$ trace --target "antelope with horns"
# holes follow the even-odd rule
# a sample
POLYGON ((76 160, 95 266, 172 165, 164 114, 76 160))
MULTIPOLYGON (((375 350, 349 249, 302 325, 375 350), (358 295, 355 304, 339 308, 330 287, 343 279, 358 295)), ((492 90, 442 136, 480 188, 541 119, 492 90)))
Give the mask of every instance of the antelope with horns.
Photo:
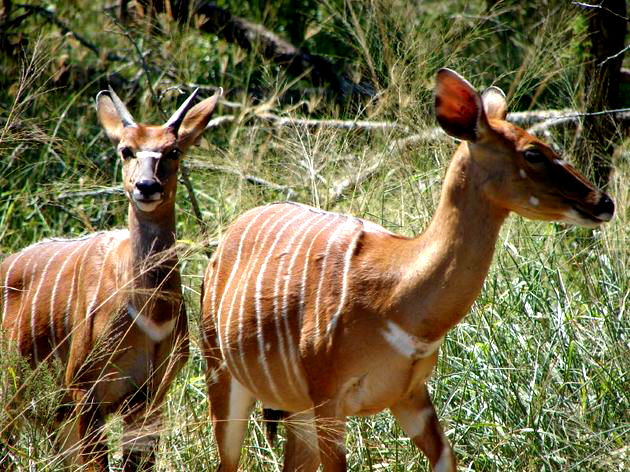
POLYGON ((347 470, 344 445, 346 415, 371 415, 389 407, 405 432, 424 453, 435 471, 455 471, 456 459, 438 421, 426 385, 437 360, 438 349, 448 331, 461 320, 479 294, 490 265, 500 227, 511 211, 531 219, 560 221, 591 227, 610 220, 615 209, 611 198, 598 190, 546 145, 523 130, 505 121, 507 108, 504 94, 494 86, 479 95, 466 80, 447 68, 436 73, 435 110, 439 124, 449 135, 462 140, 448 168, 437 210, 425 233, 414 239, 396 235, 368 221, 292 203, 271 204, 248 211, 231 224, 205 272, 202 296, 202 320, 210 409, 222 472, 236 471, 246 424, 257 398, 268 408, 286 411, 287 440, 283 470, 315 471, 320 463, 326 472, 347 470))
POLYGON ((150 126, 137 123, 112 88, 97 95, 97 113, 101 124, 120 155, 125 193, 129 202, 128 229, 100 232, 76 239, 57 239, 41 241, 6 258, 0 266, 2 327, 9 340, 33 367, 57 358, 63 367, 64 406, 71 405, 72 415, 59 414, 65 425, 59 439, 61 449, 69 461, 92 470, 108 470, 108 457, 103 428, 105 417, 119 411, 124 418, 123 459, 127 470, 152 465, 154 443, 159 425, 159 406, 172 380, 187 358, 189 341, 175 246, 175 199, 178 170, 183 153, 201 137, 221 92, 193 106, 197 91, 190 96, 163 126, 150 126))

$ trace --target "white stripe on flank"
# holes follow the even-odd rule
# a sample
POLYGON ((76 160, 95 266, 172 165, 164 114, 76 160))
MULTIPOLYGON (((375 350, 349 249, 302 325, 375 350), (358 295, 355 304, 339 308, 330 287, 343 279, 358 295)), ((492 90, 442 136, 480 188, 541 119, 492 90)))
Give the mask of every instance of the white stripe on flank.
MULTIPOLYGON (((19 310, 16 322, 16 337, 17 345, 21 347, 21 328, 23 313, 25 312, 26 304, 25 298, 28 299, 35 274, 37 266, 37 259, 36 259, 32 269, 28 287, 26 285, 26 270, 33 260, 35 254, 31 254, 31 256, 28 260, 28 262, 23 265, 21 281, 22 281, 22 287, 21 289, 22 293, 20 300, 19 310)), ((28 251, 33 253, 36 251, 28 251)))
POLYGON ((10 275, 15 265, 28 251, 24 249, 16 255, 8 269, 5 275, 4 284, 3 310, 2 315, 2 325, 8 312, 9 300, 9 281, 10 275))
POLYGON ((442 342, 443 337, 431 342, 424 341, 415 336, 410 334, 395 322, 387 319, 386 324, 387 329, 380 332, 393 349, 403 356, 412 359, 418 359, 425 358, 431 355, 438 349, 442 342))
POLYGON ((305 256, 305 261, 300 288, 300 301, 299 320, 300 332, 302 328, 306 302, 306 285, 310 255, 316 241, 320 234, 322 233, 334 224, 341 215, 331 213, 332 219, 320 229, 311 240, 311 241, 305 256))
POLYGON ((355 251, 359 240, 362 235, 362 229, 359 223, 356 233, 348 247, 344 256, 344 263, 341 288, 341 293, 338 307, 329 322, 326 333, 327 337, 331 335, 335 329, 339 318, 340 317, 345 304, 348 290, 348 285, 349 273, 352 257, 355 251))
POLYGON ((217 312, 217 326, 221 352, 224 359, 228 362, 228 355, 229 348, 228 343, 229 327, 228 325, 230 321, 229 317, 227 323, 222 323, 222 312, 226 294, 228 294, 233 280, 238 270, 244 243, 250 230, 259 218, 268 211, 270 207, 268 207, 259 212, 247 225, 241 236, 238 249, 234 263, 226 284, 223 289, 217 312), (220 330, 223 324, 224 325, 223 336, 220 330), (221 337, 225 338, 223 343, 221 337))
POLYGON ((172 332, 175 326, 176 319, 174 318, 159 324, 150 318, 138 312, 132 304, 128 303, 127 308, 127 312, 132 319, 135 325, 148 337, 155 343, 159 343, 168 337, 172 332))
MULTIPOLYGON (((68 262, 83 246, 82 244, 77 244, 77 246, 64 261, 59 270, 55 278, 55 282, 51 294, 49 314, 51 331, 53 343, 53 351, 58 359, 60 359, 60 355, 57 349, 55 318, 55 303, 58 284, 64 272, 64 270, 68 262)), ((66 330, 63 341, 64 341, 68 331, 66 330)), ((74 275, 73 277, 72 283, 74 283, 74 275)))
MULTIPOLYGON (((306 388, 306 383, 299 370, 299 365, 298 352, 291 329, 288 318, 288 299, 290 282, 294 265, 309 231, 304 231, 307 226, 313 227, 327 216, 313 212, 314 216, 309 219, 305 219, 304 223, 294 232, 292 237, 286 246, 285 250, 287 253, 298 237, 302 237, 294 250, 284 277, 281 277, 280 265, 279 267, 276 282, 284 278, 284 282, 282 302, 282 309, 277 315, 277 324, 278 333, 280 329, 279 323, 281 318, 283 325, 284 331, 286 335, 287 347, 291 360, 288 362, 293 372, 293 377, 287 369, 286 374, 294 392, 300 396, 301 392, 295 381, 297 379, 301 387, 306 388)), ((278 290, 274 290, 274 312, 275 314, 277 299, 279 294, 278 290)), ((299 342, 299 330, 296 334, 299 342)))
POLYGON ((245 357, 244 342, 244 338, 245 330, 244 326, 245 314, 245 302, 251 300, 248 293, 249 283, 253 273, 257 266, 256 262, 260 256, 269 237, 275 227, 282 220, 278 220, 276 214, 269 217, 260 225, 252 243, 249 257, 243 270, 239 278, 238 286, 234 288, 234 294, 230 308, 229 315, 230 321, 237 297, 240 295, 240 301, 238 310, 237 339, 236 351, 240 364, 233 360, 232 367, 235 373, 240 372, 242 383, 247 386, 253 389, 255 385, 254 379, 251 375, 248 363, 245 357), (267 224, 272 223, 271 226, 267 232, 267 224), (259 243, 262 235, 264 235, 263 241, 259 243))
MULTIPOLYGON (((96 305, 101 287, 104 274, 107 272, 106 268, 107 264, 107 260, 110 254, 117 245, 114 243, 118 242, 114 240, 109 240, 106 251, 103 257, 99 272, 99 276, 92 300, 88 307, 86 311, 86 318, 89 319, 93 316, 94 312, 98 309, 103 305, 104 301, 100 302, 98 306, 96 305)), ((109 299, 111 297, 107 297, 105 301, 109 299)))
MULTIPOLYGON (((48 261, 40 275, 40 280, 34 295, 31 301, 31 335, 33 342, 33 348, 34 360, 36 364, 39 363, 37 347, 36 324, 37 300, 44 282, 46 279, 46 275, 52 263, 59 254, 64 249, 63 247, 58 249, 48 261)), ((56 345, 54 334, 51 340, 52 347, 54 351, 56 345)))
POLYGON ((326 246, 316 293, 314 308, 315 318, 316 316, 315 331, 315 337, 316 335, 315 343, 317 343, 319 338, 323 336, 322 322, 323 316, 320 312, 320 300, 323 289, 324 281, 326 278, 326 271, 331 250, 333 245, 348 224, 354 221, 347 217, 346 217, 345 221, 335 228, 334 232, 329 237, 326 246))
MULTIPOLYGON (((277 233, 275 238, 261 266, 256 280, 255 293, 255 308, 257 324, 257 335, 260 353, 259 358, 270 387, 275 398, 280 398, 280 393, 274 380, 271 374, 265 353, 261 303, 262 293, 263 279, 269 260, 274 254, 275 247, 284 233, 291 224, 302 215, 302 209, 297 208, 297 215, 286 221, 277 233)), ((278 335, 279 335, 278 342, 282 345, 280 334, 277 323, 276 324, 278 335)), ((283 352, 283 363, 286 364, 286 353, 283 352)), ((296 211, 292 211, 287 214, 292 216, 296 211)))
MULTIPOLYGON (((76 278, 81 279, 81 276, 85 262, 86 257, 91 247, 90 243, 93 243, 98 240, 96 237, 85 242, 85 249, 78 262, 74 267, 71 288, 66 306, 64 320, 64 338, 70 336, 71 332, 70 325, 70 317, 72 309, 72 305, 76 278)), ((77 308, 79 305, 81 293, 77 297, 77 308)))

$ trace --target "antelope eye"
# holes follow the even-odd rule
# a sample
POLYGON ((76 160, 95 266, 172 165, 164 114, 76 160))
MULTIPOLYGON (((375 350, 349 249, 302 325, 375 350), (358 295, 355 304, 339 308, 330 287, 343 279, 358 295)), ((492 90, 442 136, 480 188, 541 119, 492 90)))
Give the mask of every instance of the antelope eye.
POLYGON ((120 151, 123 158, 123 159, 127 160, 131 158, 134 158, 135 156, 133 152, 130 147, 125 147, 120 151))
POLYGON ((543 162, 545 160, 546 156, 540 151, 536 149, 530 149, 525 151, 524 150, 523 156, 526 161, 531 164, 539 164, 543 162))
POLYGON ((174 148, 167 152, 165 156, 168 159, 172 160, 176 160, 180 157, 181 153, 182 152, 178 149, 174 148))

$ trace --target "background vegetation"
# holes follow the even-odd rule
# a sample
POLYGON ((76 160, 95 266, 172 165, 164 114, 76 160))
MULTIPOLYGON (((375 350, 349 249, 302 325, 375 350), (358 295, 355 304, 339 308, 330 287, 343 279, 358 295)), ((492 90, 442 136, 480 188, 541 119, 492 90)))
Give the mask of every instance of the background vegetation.
MULTIPOLYGON (((110 82, 140 122, 162 122, 195 84, 207 95, 221 85, 227 94, 215 117, 230 116, 210 129, 186 160, 200 214, 196 214, 190 193, 181 185, 178 197, 178 236, 183 246, 182 267, 192 329, 192 358, 174 385, 165 408, 165 427, 158 460, 159 470, 213 470, 217 461, 207 411, 202 359, 198 347, 198 289, 207 255, 230 222, 247 208, 286 198, 367 218, 408 236, 426 228, 438 200, 442 177, 455 146, 451 139, 404 139, 433 129, 432 80, 439 66, 458 70, 479 88, 497 84, 507 92, 511 111, 558 109, 584 110, 584 63, 590 60, 585 11, 568 2, 403 1, 220 1, 218 6, 269 29, 310 53, 325 58, 357 88, 344 96, 331 92, 331 84, 308 73, 296 76, 255 47, 252 51, 199 30, 199 18, 177 25, 165 15, 136 17, 122 24, 106 2, 73 1, 41 3, 42 10, 1 33, 0 80, 0 252, 8 254, 48 236, 71 236, 125 225, 126 199, 116 190, 120 182, 120 164, 97 122, 93 97, 110 82), (395 124, 371 130, 281 123, 278 118, 365 120, 395 124), (334 192, 345 179, 365 178, 348 186, 342 197, 334 192), (92 50, 59 24, 59 20, 93 46, 92 50)), ((618 204, 613 222, 594 232, 511 217, 501 233, 496 258, 483 291, 468 317, 448 335, 430 389, 463 471, 627 470, 630 466, 629 431, 629 338, 628 305, 630 298, 629 203, 630 149, 623 121, 614 130, 614 170, 607 188, 618 204)), ((352 471, 425 471, 429 467, 387 412, 369 418, 352 420, 347 441, 352 471)), ((61 470, 49 433, 26 424, 19 439, 17 454, 23 468, 61 470)), ((282 440, 273 448, 265 440, 258 410, 243 453, 243 470, 275 471, 281 468, 282 440)), ((569 160, 576 161, 576 125, 549 127, 547 135, 569 160)), ((48 373, 32 385, 33 400, 27 407, 49 417, 52 376, 48 373)), ((0 351, 0 376, 5 386, 15 381, 15 359, 0 351)), ((630 105, 628 84, 622 84, 617 109, 630 105)), ((112 444, 120 440, 116 418, 111 420, 112 444)), ((14 4, 13 18, 29 10, 14 4)))

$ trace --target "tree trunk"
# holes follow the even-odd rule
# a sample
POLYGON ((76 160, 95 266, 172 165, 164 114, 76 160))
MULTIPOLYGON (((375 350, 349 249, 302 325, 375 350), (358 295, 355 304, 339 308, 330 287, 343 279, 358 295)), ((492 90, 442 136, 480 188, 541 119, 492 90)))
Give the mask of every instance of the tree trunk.
MULTIPOLYGON (((619 102, 619 85, 621 78, 621 67, 624 53, 618 54, 623 50, 626 32, 626 0, 604 0, 600 2, 601 8, 590 9, 588 16, 588 27, 590 43, 589 58, 585 65, 585 111, 589 113, 618 108, 619 102)), ((613 115, 585 116, 582 132, 577 141, 576 152, 577 163, 601 188, 607 185, 612 167, 612 158, 615 146, 617 128, 613 115)))

